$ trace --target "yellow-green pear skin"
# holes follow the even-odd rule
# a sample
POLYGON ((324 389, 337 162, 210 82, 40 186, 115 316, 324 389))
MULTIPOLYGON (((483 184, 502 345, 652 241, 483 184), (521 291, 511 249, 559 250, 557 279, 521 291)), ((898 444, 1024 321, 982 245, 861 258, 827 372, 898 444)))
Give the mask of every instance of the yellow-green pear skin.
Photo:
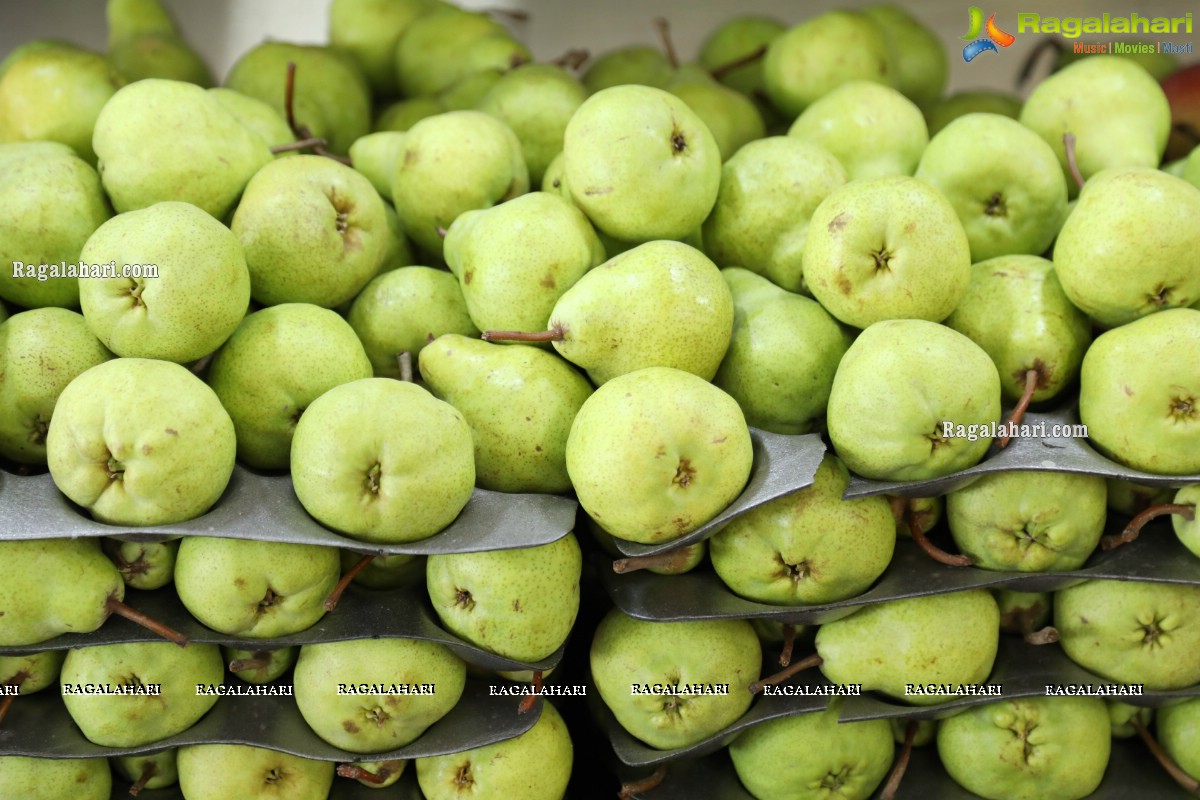
POLYGON ((103 186, 118 213, 139 209, 164 201, 184 201, 197 206, 221 221, 234 207, 250 178, 273 158, 268 145, 203 88, 189 82, 152 78, 123 86, 104 107, 96 120, 93 140, 103 186))
POLYGON ((508 38, 506 28, 488 14, 462 9, 447 3, 435 6, 409 23, 398 38, 393 54, 396 84, 401 95, 407 97, 435 95, 470 74, 470 51, 482 40, 492 37, 508 38))
POLYGON ((655 622, 635 619, 615 607, 600 621, 593 638, 589 656, 593 682, 604 703, 626 731, 652 747, 663 750, 685 747, 712 736, 742 716, 754 698, 748 687, 760 677, 762 662, 761 647, 752 624, 742 619, 655 622), (728 694, 675 694, 672 689, 697 684, 728 685, 728 694))
POLYGON ((622 85, 633 84, 664 88, 668 85, 675 71, 661 47, 637 44, 615 49, 600 54, 588 63, 588 68, 583 72, 582 80, 589 94, 595 94, 604 89, 622 85))
POLYGON ((1200 722, 1200 698, 1190 698, 1179 703, 1164 705, 1157 710, 1156 731, 1159 742, 1163 748, 1185 772, 1196 780, 1200 780, 1200 722))
POLYGON ((690 373, 666 367, 649 367, 609 380, 586 400, 572 424, 566 447, 567 468, 581 506, 602 528, 618 538, 650 544, 672 541, 708 522, 739 495, 751 473, 753 449, 748 426, 735 400, 718 388, 690 373))
POLYGON ((391 201, 391 184, 397 161, 402 156, 405 138, 403 133, 394 131, 381 131, 362 136, 350 146, 349 155, 354 168, 365 176, 384 199, 391 201))
POLYGON ((473 553, 431 554, 427 560, 426 584, 435 612, 449 631, 485 649, 517 661, 534 662, 547 658, 563 645, 574 624, 579 606, 579 584, 582 566, 581 550, 573 532, 552 543, 531 547, 473 553))
MULTIPOLYGON (((288 144, 296 138, 288 126, 286 120, 282 114, 263 100, 226 87, 214 87, 206 90, 213 97, 253 133, 257 134, 265 144, 271 147, 288 144)), ((299 151, 285 150, 275 155, 277 158, 295 155, 299 151)))
POLYGON ((722 162, 727 160, 745 145, 766 135, 766 126, 760 111, 751 99, 702 73, 696 80, 678 76, 668 87, 668 91, 683 100, 692 111, 701 119, 712 134, 722 162))
MULTIPOLYGON (((1183 515, 1175 514, 1171 517, 1173 529, 1182 544, 1196 556, 1200 558, 1200 520, 1193 511, 1193 519, 1188 519, 1183 515)), ((1192 484, 1181 488, 1175 493, 1171 502, 1180 505, 1200 506, 1200 484, 1192 484)))
POLYGON ((439 98, 432 96, 417 96, 396 101, 379 110, 372 127, 373 132, 392 131, 402 132, 406 131, 422 119, 449 111, 439 98))
POLYGON ((747 62, 741 62, 786 30, 787 26, 773 18, 756 15, 746 15, 731 18, 713 30, 701 44, 698 55, 699 64, 711 73, 720 72, 716 77, 720 82, 752 98, 763 91, 762 58, 752 58, 747 62), (741 65, 733 68, 728 66, 736 63, 741 65))
POLYGON ((235 797, 260 800, 326 800, 334 782, 336 762, 306 758, 275 750, 240 744, 198 744, 180 747, 177 757, 180 790, 190 800, 225 800, 235 797))
POLYGON ((42 800, 110 800, 113 791, 111 769, 107 758, 102 757, 80 758, 62 758, 11 756, 0 756, 0 796, 16 798, 38 798, 42 800))
POLYGON ((159 0, 108 0, 106 4, 106 18, 108 26, 108 57, 119 72, 130 82, 148 78, 161 78, 185 81, 209 88, 214 82, 211 71, 200 56, 182 37, 176 24, 159 0))
MULTIPOLYGON (((1010 93, 986 90, 959 92, 947 95, 927 106, 922 106, 932 138, 952 121, 964 115, 977 112, 1001 115, 1016 120, 1020 114, 1022 103, 1020 98, 1010 93)), ((1069 179, 1064 173, 1064 181, 1069 179)))
POLYGON ((375 94, 382 96, 396 95, 398 89, 393 62, 397 41, 410 24, 433 7, 431 0, 332 0, 328 11, 330 44, 350 55, 359 66, 375 94))
POLYGON ((99 539, 93 538, 69 539, 56 538, 28 541, 0 541, 0 555, 21 579, 6 580, 0 586, 0 646, 21 646, 38 644, 64 633, 87 633, 97 630, 110 615, 106 605, 109 596, 123 601, 125 585, 116 567, 102 552, 99 539))
POLYGON ((832 454, 827 454, 818 468, 811 486, 760 505, 726 524, 709 542, 710 559, 719 577, 736 593, 754 601, 785 605, 818 604, 847 599, 865 592, 887 567, 892 558, 896 538, 895 525, 888 501, 880 496, 843 500, 842 496, 851 482, 845 466, 832 454))
POLYGON ((142 780, 142 788, 151 790, 169 787, 178 782, 178 773, 176 765, 177 748, 173 748, 146 755, 133 755, 110 757, 110 766, 119 775, 131 784, 142 780), (150 770, 149 776, 145 773, 150 770))
POLYGON ((823 675, 836 684, 861 684, 864 690, 872 690, 913 705, 929 705, 944 701, 944 696, 918 690, 927 685, 983 684, 991 673, 999 645, 999 608, 991 593, 984 588, 941 594, 898 599, 864 607, 849 616, 819 626, 815 641, 823 675), (906 691, 911 684, 919 691, 906 691))
POLYGON ((474 439, 476 482, 481 488, 509 492, 563 493, 572 489, 566 463, 566 442, 576 415, 593 390, 586 378, 558 355, 533 346, 495 344, 457 334, 443 334, 422 349, 419 361, 421 375, 434 394, 460 410, 470 427, 474 439))
POLYGON ((59 672, 67 650, 46 650, 18 655, 0 656, 0 684, 17 687, 18 694, 31 694, 57 684, 59 672))
POLYGON ((889 54, 887 65, 890 83, 922 109, 941 97, 948 79, 949 67, 946 47, 936 32, 924 24, 901 5, 890 1, 866 6, 863 11, 879 23, 887 39, 889 54))
POLYGON ((415 772, 424 797, 428 800, 465 800, 469 798, 521 798, 525 800, 560 800, 565 794, 571 775, 574 752, 568 728, 556 708, 548 701, 544 701, 537 722, 528 731, 513 739, 458 753, 415 759, 415 772))

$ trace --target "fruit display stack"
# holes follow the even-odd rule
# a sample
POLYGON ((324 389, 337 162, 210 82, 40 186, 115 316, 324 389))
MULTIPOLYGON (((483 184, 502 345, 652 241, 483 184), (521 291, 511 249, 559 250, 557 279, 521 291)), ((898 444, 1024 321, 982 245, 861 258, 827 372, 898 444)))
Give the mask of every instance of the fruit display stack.
MULTIPOLYGON (((158 0, 107 0, 107 46, 94 50, 45 35, 0 60, 0 702, 0 798, 543 800, 717 798, 721 800, 1191 797, 1200 792, 1200 118, 1197 69, 1160 46, 1076 56, 1051 35, 1056 63, 1022 94, 948 91, 947 43, 906 9, 888 3, 781 19, 732 15, 683 63, 663 19, 653 21, 662 42, 537 60, 506 13, 431 0, 331 0, 326 44, 262 41, 218 77, 158 0)), ((971 8, 963 59, 982 61, 1014 41, 1003 21, 971 8)), ((1174 32, 1181 20, 1153 17, 1146 30, 1174 32)))

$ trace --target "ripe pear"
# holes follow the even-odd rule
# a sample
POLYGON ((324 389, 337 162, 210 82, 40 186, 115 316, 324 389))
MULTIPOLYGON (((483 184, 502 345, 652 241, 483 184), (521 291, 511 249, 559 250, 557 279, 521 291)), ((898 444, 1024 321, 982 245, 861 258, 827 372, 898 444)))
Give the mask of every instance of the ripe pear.
POLYGON ((221 221, 234 207, 251 177, 263 166, 274 160, 268 143, 244 125, 212 95, 193 83, 153 78, 123 86, 101 110, 95 122, 94 144, 104 188, 118 213, 135 210, 166 201, 184 201, 197 206, 221 221))
POLYGON ((269 649, 244 649, 221 645, 222 656, 230 672, 248 683, 255 684, 263 684, 273 681, 291 669, 298 655, 298 646, 276 647, 269 649))
POLYGON ((959 92, 945 96, 924 108, 930 136, 934 136, 953 120, 970 113, 986 113, 1002 115, 1016 120, 1020 113, 1022 105, 1021 99, 1009 93, 987 90, 976 90, 959 92))
MULTIPOLYGON (((293 141, 295 137, 282 114, 263 100, 225 87, 212 87, 207 92, 239 120, 244 126, 257 135, 270 147, 287 144, 293 141)), ((276 154, 276 158, 289 157, 297 154, 296 150, 285 150, 276 154)))
POLYGON ((50 798, 54 800, 111 800, 113 790, 111 770, 107 759, 101 757, 79 758, 60 758, 13 756, 0 756, 0 796, 18 798, 50 798))
POLYGON ((689 71, 681 68, 667 88, 669 92, 682 99, 693 112, 702 120, 714 137, 722 163, 747 144, 766 135, 766 125, 762 114, 750 98, 722 84, 703 70, 689 71))
POLYGON ((398 93, 394 65, 394 55, 397 42, 405 29, 435 5, 429 0, 333 0, 328 7, 329 41, 332 46, 349 54, 357 63, 375 95, 388 96, 398 93))
POLYGON ((717 80, 751 98, 764 93, 762 57, 754 58, 734 68, 726 67, 749 57, 758 50, 763 49, 775 38, 786 30, 787 26, 778 20, 764 16, 746 15, 731 18, 712 30, 700 45, 698 63, 712 73, 719 70, 720 74, 714 74, 717 80))
POLYGON ((829 395, 838 364, 850 345, 851 337, 815 300, 780 289, 763 277, 736 267, 729 267, 721 271, 733 294, 735 316, 729 346, 712 382, 738 401, 750 426, 778 433, 791 434, 809 433, 822 427, 829 395))
POLYGON ((147 755, 110 756, 110 766, 118 775, 137 786, 139 794, 142 789, 162 789, 178 783, 177 756, 177 748, 171 748, 147 755))
POLYGON ((46 650, 38 652, 19 655, 10 655, 0 656, 0 686, 17 686, 21 695, 31 694, 56 684, 67 650, 46 650))
POLYGON ((862 10, 879 23, 887 39, 889 54, 888 62, 889 80, 902 93, 923 109, 939 99, 947 83, 949 68, 945 47, 938 34, 897 3, 886 2, 867 6, 862 10))
POLYGON ((383 199, 391 201, 391 182, 398 160, 402 156, 405 138, 402 132, 392 131, 381 131, 364 135, 355 141, 349 148, 349 154, 354 168, 368 179, 383 199))
POLYGON ((1048 592, 1027 592, 1003 588, 992 590, 1001 614, 1001 632, 1023 636, 1041 629, 1049 623, 1051 616, 1052 594, 1048 592))
POLYGON ((177 756, 180 790, 190 800, 225 800, 232 797, 255 798, 286 797, 290 800, 323 800, 328 797, 335 775, 335 762, 305 758, 276 750, 240 744, 196 744, 180 747, 177 756))
POLYGON ((378 111, 372 127, 372 131, 406 131, 422 119, 442 113, 449 110, 436 96, 418 96, 395 101, 378 111))
POLYGON ((428 10, 410 22, 400 34, 393 52, 393 64, 397 87, 401 95, 410 97, 437 94, 470 73, 468 53, 484 38, 501 36, 507 38, 507 30, 486 13, 466 10, 449 4, 441 4, 428 10))
POLYGON ((151 590, 160 588, 173 581, 176 557, 181 540, 175 539, 160 542, 138 541, 126 541, 106 536, 102 541, 104 551, 117 567, 127 587, 143 590, 151 590))
POLYGON ((649 544, 671 541, 708 522, 738 496, 750 475, 754 455, 749 432, 737 402, 712 384, 690 373, 666 367, 651 367, 622 375, 604 384, 584 402, 572 425, 566 448, 567 469, 581 506, 602 528, 618 538, 649 544))
POLYGON ((456 334, 444 334, 422 349, 419 361, 421 375, 434 394, 460 411, 470 427, 474 441, 476 483, 482 488, 498 491, 559 493, 571 490, 565 455, 568 436, 577 413, 592 392, 592 387, 585 377, 559 356, 532 346, 494 344, 456 334))
POLYGON ((721 184, 713 210, 702 226, 704 251, 718 266, 743 268, 762 275, 787 291, 797 293, 803 290, 802 256, 810 219, 814 211, 827 196, 846 182, 846 170, 831 153, 819 145, 793 137, 775 136, 749 143, 727 160, 722 167, 721 184))
POLYGON ((76 263, 83 245, 95 230, 113 214, 96 170, 72 152, 68 146, 54 142, 16 142, 0 144, 0 259, 5 266, 0 272, 0 298, 31 309, 44 306, 79 307, 78 281, 70 278, 39 280, 35 277, 16 278, 12 268, 17 262, 30 265, 76 263))
POLYGON ((186 81, 205 87, 213 85, 212 72, 199 55, 183 38, 174 21, 159 0, 109 0, 106 4, 106 18, 108 29, 108 55, 115 68, 130 82, 150 78, 160 78, 186 81))
POLYGON ((590 61, 582 76, 582 81, 589 94, 595 94, 607 88, 631 84, 665 88, 676 70, 660 47, 637 44, 612 49, 602 53, 590 61))
MULTIPOLYGON (((354 581, 356 585, 373 589, 390 589, 405 586, 424 586, 427 557, 422 555, 394 554, 384 556, 374 555, 368 565, 355 575, 354 581)), ((341 561, 343 574, 361 561, 363 554, 349 549, 341 549, 341 561)))
MULTIPOLYGON (((1177 537, 1184 546, 1192 553, 1200 557, 1200 520, 1196 519, 1193 510, 1193 519, 1189 520, 1181 514, 1172 514, 1172 526, 1177 537)), ((1175 493, 1171 503, 1178 505, 1190 505, 1194 508, 1200 504, 1200 484, 1192 484, 1181 488, 1175 493)))
POLYGON ((1156 732, 1160 745, 1186 773, 1196 780, 1200 780, 1200 713, 1200 698, 1191 698, 1175 704, 1161 706, 1157 711, 1156 732))

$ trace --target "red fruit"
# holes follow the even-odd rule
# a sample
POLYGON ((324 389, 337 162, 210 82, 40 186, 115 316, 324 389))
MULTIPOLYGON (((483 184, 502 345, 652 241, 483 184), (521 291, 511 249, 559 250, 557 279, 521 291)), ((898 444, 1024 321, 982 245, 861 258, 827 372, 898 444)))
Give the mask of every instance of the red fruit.
POLYGON ((1172 132, 1167 147, 1165 158, 1167 162, 1186 157, 1195 147, 1200 146, 1200 64, 1194 64, 1176 71, 1162 80, 1161 84, 1170 104, 1172 120, 1172 132))

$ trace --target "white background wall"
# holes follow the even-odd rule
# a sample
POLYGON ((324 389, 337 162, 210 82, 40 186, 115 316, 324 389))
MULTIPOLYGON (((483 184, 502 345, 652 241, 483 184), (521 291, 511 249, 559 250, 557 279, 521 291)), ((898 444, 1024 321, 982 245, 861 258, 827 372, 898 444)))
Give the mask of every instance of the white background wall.
MULTIPOLYGON (((656 42, 652 19, 661 15, 669 19, 679 52, 685 57, 693 56, 706 34, 723 21, 737 15, 766 14, 793 25, 827 9, 862 7, 873 0, 569 0, 458 0, 465 6, 521 8, 531 13, 528 22, 515 25, 515 30, 538 58, 551 58, 571 47, 583 47, 595 52, 632 42, 656 42)), ((999 54, 986 53, 969 65, 962 60, 960 36, 965 33, 968 7, 975 3, 987 14, 996 11, 1001 26, 1015 34, 1017 11, 1060 16, 1095 16, 1105 12, 1127 16, 1133 10, 1144 16, 1179 16, 1190 10, 1194 15, 1194 29, 1200 25, 1200 3, 1196 0, 969 0, 895 0, 937 31, 945 45, 951 67, 951 90, 974 88, 1012 88, 1020 65, 1039 37, 1023 36, 999 54)), ((327 40, 329 0, 165 0, 191 41, 221 77, 241 53, 265 38, 317 43, 327 40)), ((0 58, 20 42, 39 37, 61 37, 100 50, 105 45, 104 0, 0 0, 0 58)), ((1185 61, 1200 60, 1195 54, 1185 61)))

